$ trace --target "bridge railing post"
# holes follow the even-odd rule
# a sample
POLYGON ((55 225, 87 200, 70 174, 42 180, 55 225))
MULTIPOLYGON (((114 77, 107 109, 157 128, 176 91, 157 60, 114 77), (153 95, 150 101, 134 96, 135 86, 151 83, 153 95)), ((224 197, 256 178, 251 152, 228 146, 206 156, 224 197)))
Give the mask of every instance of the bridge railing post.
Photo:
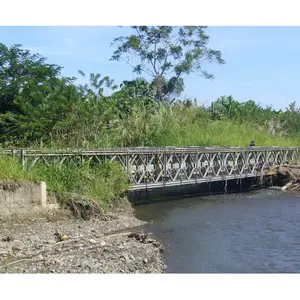
POLYGON ((195 157, 195 169, 196 175, 195 173, 196 177, 195 175, 195 181, 197 181, 197 178, 201 177, 198 175, 200 175, 199 172, 200 174, 199 165, 199 152, 197 148, 196 152, 195 157))
POLYGON ((21 148, 20 157, 22 166, 25 171, 26 168, 26 150, 22 149, 21 148))
POLYGON ((168 162, 166 150, 164 150, 163 157, 163 165, 164 163, 163 170, 163 179, 164 185, 167 180, 168 182, 167 173, 167 160, 168 162))

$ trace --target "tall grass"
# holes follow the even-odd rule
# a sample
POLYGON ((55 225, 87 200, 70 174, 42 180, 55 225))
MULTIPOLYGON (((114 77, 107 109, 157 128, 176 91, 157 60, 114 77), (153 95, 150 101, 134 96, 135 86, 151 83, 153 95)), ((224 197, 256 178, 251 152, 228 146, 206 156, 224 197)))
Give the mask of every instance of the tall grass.
POLYGON ((100 166, 92 166, 86 163, 80 166, 64 165, 52 165, 48 166, 44 165, 38 165, 29 171, 24 171, 18 159, 7 156, 0 156, 0 181, 45 181, 47 184, 47 191, 58 195, 61 200, 68 200, 70 194, 74 194, 79 198, 91 199, 98 202, 102 208, 106 208, 113 200, 119 197, 121 190, 128 187, 128 179, 124 171, 119 164, 108 162, 104 165, 100 166))
POLYGON ((78 116, 78 121, 71 126, 62 127, 59 131, 52 131, 47 141, 37 141, 28 145, 23 141, 15 141, 15 143, 7 146, 28 146, 31 148, 48 150, 65 149, 69 148, 74 149, 86 148, 125 147, 148 146, 248 146, 251 140, 255 140, 257 146, 297 146, 300 142, 300 134, 295 134, 291 135, 271 134, 267 124, 258 124, 254 122, 236 120, 232 119, 212 120, 210 114, 206 109, 199 107, 189 107, 182 105, 178 105, 167 108, 163 106, 155 110, 150 111, 140 105, 134 105, 130 114, 123 119, 115 115, 111 118, 110 127, 98 115, 98 118, 92 117, 88 120, 82 121, 78 116))
MULTIPOLYGON (((299 135, 289 136, 273 135, 269 133, 267 126, 244 121, 244 122, 229 119, 217 120, 211 120, 210 115, 204 109, 192 107, 178 106, 171 108, 163 108, 151 113, 139 107, 134 108, 131 116, 125 119, 117 119, 113 120, 112 125, 109 129, 105 126, 98 130, 98 134, 88 129, 88 125, 84 126, 79 125, 71 130, 68 135, 64 135, 54 136, 49 146, 53 148, 59 147, 93 148, 116 147, 153 146, 212 146, 216 145, 221 146, 248 146, 251 140, 255 140, 257 146, 295 146, 299 145, 300 139, 299 135)), ((91 124, 91 128, 95 127, 91 124)))
POLYGON ((116 163, 107 162, 105 165, 97 166, 91 166, 90 164, 86 163, 80 166, 64 165, 52 165, 48 166, 42 165, 35 167, 32 171, 35 175, 35 177, 46 182, 49 190, 56 193, 62 194, 72 194, 81 195, 85 197, 95 199, 101 202, 102 205, 106 205, 119 196, 121 190, 128 187, 128 179, 123 169, 116 163))
POLYGON ((0 181, 23 181, 27 180, 32 181, 38 180, 33 172, 28 172, 24 171, 19 159, 9 156, 1 155, 0 158, 0 181))

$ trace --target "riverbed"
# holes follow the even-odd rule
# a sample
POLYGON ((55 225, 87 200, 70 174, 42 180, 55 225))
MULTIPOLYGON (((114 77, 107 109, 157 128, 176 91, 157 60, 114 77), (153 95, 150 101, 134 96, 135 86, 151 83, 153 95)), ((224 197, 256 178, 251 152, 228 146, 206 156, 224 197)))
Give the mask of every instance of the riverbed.
POLYGON ((286 192, 271 190, 262 190, 253 192, 230 195, 222 195, 183 199, 145 205, 136 207, 135 214, 140 220, 153 222, 144 228, 145 231, 153 232, 156 238, 165 245, 164 259, 167 265, 166 273, 295 273, 300 271, 300 197, 286 192))
POLYGON ((53 211, 44 214, 20 215, 0 220, 0 273, 111 273, 161 273, 166 268, 161 258, 162 246, 151 236, 138 231, 145 223, 134 217, 132 208, 127 200, 115 201, 115 207, 105 214, 87 220, 77 219, 72 216, 68 210, 53 211))

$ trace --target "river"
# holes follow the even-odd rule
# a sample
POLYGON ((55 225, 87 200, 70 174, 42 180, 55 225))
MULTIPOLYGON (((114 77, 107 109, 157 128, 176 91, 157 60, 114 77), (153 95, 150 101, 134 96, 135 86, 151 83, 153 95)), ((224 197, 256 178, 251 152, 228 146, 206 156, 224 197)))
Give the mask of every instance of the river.
POLYGON ((146 221, 152 220, 151 224, 146 226, 145 231, 153 232, 156 238, 165 245, 164 259, 168 267, 166 273, 287 273, 300 272, 300 197, 284 192, 273 190, 261 190, 247 193, 190 198, 150 204, 136 207, 136 217, 146 221))

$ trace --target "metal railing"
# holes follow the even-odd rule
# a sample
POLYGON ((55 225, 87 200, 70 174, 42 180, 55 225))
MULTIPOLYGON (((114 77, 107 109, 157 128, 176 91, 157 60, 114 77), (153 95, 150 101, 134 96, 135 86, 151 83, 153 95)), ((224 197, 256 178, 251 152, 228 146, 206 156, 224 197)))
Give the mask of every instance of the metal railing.
POLYGON ((85 162, 96 164, 101 164, 107 161, 115 161, 119 162, 127 173, 133 189, 144 189, 167 186, 189 184, 230 179, 261 176, 273 166, 280 166, 284 164, 296 164, 300 163, 300 147, 250 147, 246 148, 234 147, 149 147, 123 148, 93 149, 86 150, 54 151, 44 152, 40 150, 16 149, 6 149, 0 150, 0 154, 19 157, 24 168, 28 170, 39 164, 45 164, 49 166, 52 164, 68 164, 79 165, 85 162))

